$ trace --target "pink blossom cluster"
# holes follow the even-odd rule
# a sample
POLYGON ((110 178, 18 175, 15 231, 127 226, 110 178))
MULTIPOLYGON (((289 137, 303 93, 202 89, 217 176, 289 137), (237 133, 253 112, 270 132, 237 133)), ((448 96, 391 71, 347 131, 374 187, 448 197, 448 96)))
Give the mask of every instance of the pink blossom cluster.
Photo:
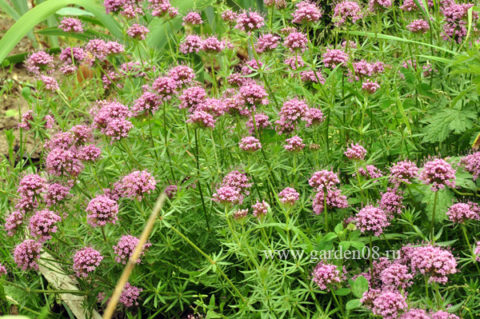
POLYGON ((461 159, 460 164, 469 172, 473 175, 473 181, 477 180, 479 175, 480 175, 480 152, 476 152, 465 156, 461 159))
POLYGON ((52 238, 51 234, 57 232, 57 225, 61 220, 60 216, 59 216, 52 211, 45 209, 36 212, 30 219, 29 224, 29 229, 31 235, 37 238, 40 243, 44 242, 52 238))
POLYGON ((249 120, 246 122, 246 126, 249 130, 249 133, 252 134, 255 132, 255 126, 256 126, 257 130, 259 131, 268 128, 272 125, 269 120, 269 116, 263 113, 256 113, 254 116, 255 121, 255 125, 254 126, 253 119, 252 115, 249 120))
MULTIPOLYGON (((326 194, 326 199, 327 209, 330 210, 334 208, 344 208, 348 207, 348 202, 346 196, 341 194, 341 190, 336 188, 331 189, 327 189, 326 194)), ((315 196, 313 200, 313 210, 316 215, 319 215, 323 213, 325 209, 324 205, 325 201, 325 191, 319 191, 315 196)))
POLYGON ((199 25, 203 23, 203 21, 199 13, 197 12, 192 12, 194 11, 187 13, 188 14, 183 17, 183 24, 184 26, 189 25, 199 25))
POLYGON ((357 226, 362 233, 367 233, 375 235, 373 236, 378 236, 383 233, 384 229, 390 225, 390 222, 385 211, 377 207, 371 206, 373 205, 368 205, 363 208, 356 214, 355 218, 355 222, 357 226))
POLYGON ((133 24, 128 28, 127 33, 127 35, 132 38, 140 40, 145 40, 146 36, 149 32, 149 29, 146 27, 142 25, 138 24, 133 24))
POLYGON ((449 163, 442 159, 436 159, 425 163, 423 170, 419 173, 419 179, 425 184, 431 185, 431 190, 435 192, 448 186, 454 188, 455 186, 455 179, 456 181, 455 171, 449 163))
POLYGON ((358 143, 354 144, 352 143, 350 146, 344 153, 347 158, 354 160, 362 160, 364 159, 367 152, 365 148, 359 144, 358 143))
POLYGON ((451 222, 458 223, 463 223, 469 220, 480 220, 480 208, 478 204, 470 202, 466 203, 458 203, 454 204, 450 207, 446 213, 451 222))
POLYGON ((30 239, 27 239, 18 245, 17 245, 14 251, 14 260, 18 267, 25 271, 29 269, 38 270, 39 268, 37 261, 38 261, 42 248, 42 244, 34 240, 30 239))
POLYGON ((261 218, 267 214, 270 208, 270 206, 266 201, 262 200, 263 201, 258 201, 254 204, 252 206, 253 216, 258 217, 256 218, 261 218))
POLYGON ((364 169, 364 167, 360 167, 358 170, 358 173, 362 176, 366 177, 368 179, 377 179, 383 176, 383 175, 380 169, 373 165, 366 165, 364 169))
POLYGON ((442 248, 430 245, 414 247, 409 251, 407 251, 406 256, 408 258, 410 265, 412 271, 417 271, 421 274, 429 277, 429 281, 445 284, 448 280, 448 275, 455 274, 457 271, 457 263, 455 258, 450 251, 442 248))
MULTIPOLYGON (((117 245, 113 246, 113 250, 115 254, 115 260, 117 263, 126 264, 129 259, 132 255, 135 249, 139 242, 138 238, 131 235, 125 235, 120 238, 117 245)), ((146 243, 142 249, 141 256, 143 256, 145 252, 145 249, 151 246, 151 243, 146 243)), ((140 263, 140 258, 135 262, 140 263)))
POLYGON ((104 258, 98 251, 90 247, 86 247, 77 251, 73 257, 73 269, 78 277, 88 278, 89 273, 95 271, 95 269, 99 266, 101 262, 104 258))
POLYGON ((284 149, 290 152, 298 152, 302 150, 305 146, 302 139, 298 136, 293 136, 285 141, 284 149))
POLYGON ((296 9, 292 15, 293 17, 292 22, 297 24, 301 24, 306 23, 315 22, 319 21, 322 16, 322 12, 315 3, 308 1, 302 1, 296 4, 296 9))
POLYGON ((83 28, 81 21, 79 19, 66 17, 62 19, 62 20, 58 26, 59 28, 65 32, 74 32, 81 33, 84 31, 83 28))
POLYGON ((340 272, 336 265, 328 264, 323 262, 319 262, 314 269, 312 273, 313 280, 318 286, 322 290, 329 290, 336 284, 340 283, 342 280, 340 272))
POLYGON ((279 200, 282 204, 293 206, 295 202, 299 200, 300 195, 294 188, 288 187, 279 192, 278 194, 279 200))
POLYGON ((225 186, 232 187, 238 190, 238 192, 247 195, 249 194, 249 190, 252 186, 247 175, 237 170, 234 170, 229 173, 224 177, 222 181, 221 186, 225 186))
POLYGON ((126 307, 131 307, 135 305, 137 306, 139 305, 138 301, 137 301, 143 289, 133 286, 129 283, 127 281, 118 301, 126 307))
POLYGON ((284 41, 284 46, 293 52, 299 52, 297 51, 304 52, 306 49, 308 44, 308 40, 307 36, 303 33, 299 32, 292 32, 287 35, 287 36, 284 41))
POLYGON ((400 214, 405 207, 403 204, 403 198, 397 189, 389 189, 384 193, 383 193, 380 200, 378 204, 379 208, 383 210, 387 215, 387 217, 391 218, 393 214, 400 214))
POLYGON ((408 160, 400 161, 396 163, 390 168, 390 172, 389 181, 398 187, 401 183, 410 184, 412 180, 418 176, 418 168, 416 164, 408 160))
POLYGON ((426 33, 430 28, 430 27, 427 21, 420 19, 416 20, 414 20, 409 24, 407 25, 407 29, 412 32, 415 33, 426 33))
POLYGON ((41 71, 44 72, 49 73, 53 72, 53 68, 54 66, 53 61, 54 61, 52 56, 47 53, 43 51, 37 51, 29 56, 25 62, 25 65, 28 71, 35 74, 39 74, 41 71))
POLYGON ((357 2, 353 1, 342 1, 337 4, 334 9, 333 19, 338 27, 339 26, 343 25, 348 22, 354 23, 363 18, 362 10, 360 6, 357 2))
POLYGON ((253 136, 246 136, 248 137, 244 137, 240 140, 239 145, 240 149, 241 149, 248 152, 254 152, 262 148, 262 146, 259 140, 253 136))
POLYGON ((275 122, 277 125, 276 129, 279 134, 294 132, 297 122, 304 117, 305 117, 309 109, 309 108, 305 101, 294 98, 286 101, 283 105, 279 113, 280 119, 275 122))
POLYGON ((258 13, 254 11, 245 11, 237 15, 236 24, 236 28, 245 32, 249 32, 254 31, 259 29, 265 25, 264 20, 264 18, 258 13))
POLYGON ((212 195, 212 200, 218 203, 224 204, 241 204, 243 201, 243 196, 237 188, 229 186, 221 186, 215 191, 217 192, 212 195))
POLYGON ((269 34, 264 34, 260 36, 257 40, 255 47, 257 53, 262 53, 272 51, 276 48, 277 48, 280 37, 277 36, 273 34, 267 33, 269 34))
POLYGON ((100 108, 95 113, 94 109, 93 127, 99 129, 104 134, 114 140, 119 140, 128 136, 129 131, 133 128, 133 124, 126 119, 132 116, 131 111, 124 105, 115 101, 110 102, 106 101, 99 101, 98 104, 100 108))
POLYGON ((145 194, 149 194, 156 189, 156 180, 148 171, 144 170, 142 171, 135 171, 123 177, 116 185, 116 189, 120 194, 121 198, 122 197, 133 199, 141 200, 145 194))
POLYGON ((333 69, 337 67, 338 65, 345 66, 346 66, 346 64, 349 60, 349 58, 348 54, 341 50, 337 49, 327 49, 325 53, 322 56, 322 61, 325 66, 325 67, 333 69))
POLYGON ((117 218, 119 208, 118 203, 114 200, 110 198, 105 195, 99 195, 91 200, 86 208, 87 216, 88 223, 93 227, 104 226, 108 223, 116 224, 117 218))

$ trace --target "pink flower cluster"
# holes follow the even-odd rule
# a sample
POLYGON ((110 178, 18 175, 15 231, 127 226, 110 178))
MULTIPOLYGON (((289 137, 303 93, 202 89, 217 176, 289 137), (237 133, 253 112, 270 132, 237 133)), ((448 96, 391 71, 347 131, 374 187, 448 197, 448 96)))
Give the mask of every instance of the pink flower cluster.
POLYGON ((306 50, 308 43, 308 39, 306 35, 300 32, 292 32, 287 35, 287 36, 284 41, 284 46, 288 48, 290 51, 295 52, 299 52, 297 51, 303 52, 306 50))
POLYGON ((457 223, 463 223, 469 220, 480 220, 480 208, 478 204, 470 202, 467 203, 458 203, 454 204, 450 207, 446 213, 448 217, 452 222, 457 223))
POLYGON ((300 195, 299 194, 294 188, 288 187, 279 192, 278 194, 279 200, 282 204, 293 206, 297 200, 298 200, 300 195))
POLYGON ((87 214, 88 212, 87 219, 89 224, 94 227, 100 226, 104 226, 108 223, 115 224, 117 220, 118 210, 119 209, 118 204, 116 201, 104 195, 99 195, 91 200, 86 209, 87 214))
POLYGON ((259 37, 255 46, 257 53, 262 53, 270 51, 272 51, 276 48, 277 48, 280 37, 277 36, 273 34, 264 34, 259 37))
POLYGON ((14 251, 14 260, 18 267, 25 271, 28 269, 38 270, 39 268, 37 261, 39 258, 42 246, 41 244, 31 239, 28 239, 17 245, 14 251))
MULTIPOLYGON (((326 191, 326 202, 328 210, 335 208, 344 208, 348 207, 348 202, 346 196, 341 194, 340 189, 333 188, 326 191)), ((313 210, 316 215, 319 215, 323 213, 325 209, 324 205, 325 201, 325 191, 318 191, 313 200, 313 210)))
POLYGON ((461 165, 465 167, 465 169, 473 175, 473 180, 477 180, 479 175, 480 175, 480 152, 476 152, 462 158, 460 162, 461 165))
POLYGON ((347 158, 354 160, 362 160, 364 159, 367 152, 364 147, 357 143, 355 144, 352 143, 350 146, 344 153, 347 158))
POLYGON ((298 24, 306 23, 315 22, 319 21, 322 16, 322 11, 317 7, 315 3, 308 1, 302 1, 296 4, 296 9, 292 15, 293 17, 292 22, 298 24))
POLYGON ((337 49, 327 49, 325 53, 322 56, 322 61, 325 66, 325 67, 333 69, 337 67, 338 65, 345 66, 346 66, 346 64, 349 60, 349 58, 348 54, 341 50, 337 49))
POLYGON ((442 159, 436 159, 426 163, 423 169, 420 173, 419 178, 423 183, 431 185, 431 190, 435 192, 448 186, 454 188, 455 186, 455 179, 456 181, 455 171, 449 163, 442 159))
POLYGON ((390 225, 390 222, 386 213, 382 209, 369 205, 363 208, 356 214, 355 218, 355 222, 357 226, 362 233, 367 233, 375 235, 373 236, 378 236, 383 233, 384 229, 390 225))
POLYGON ((99 129, 104 134, 109 137, 113 140, 119 140, 128 136, 129 131, 132 129, 133 125, 127 118, 132 116, 131 111, 124 105, 118 102, 114 101, 110 102, 106 101, 99 101, 98 104, 100 108, 97 112, 93 111, 94 115, 94 122, 93 127, 99 129))
POLYGON ((138 301, 137 301, 143 289, 133 286, 129 283, 127 281, 118 301, 126 307, 131 307, 135 305, 137 306, 139 305, 138 301))
POLYGON ((344 1, 337 4, 334 9, 333 19, 336 25, 340 26, 348 22, 354 23, 359 20, 363 18, 362 10, 360 6, 357 2, 353 1, 344 1))
POLYGON ((94 271, 100 264, 104 257, 96 250, 90 247, 85 247, 85 248, 78 250, 73 257, 73 269, 78 277, 88 278, 89 273, 94 271))
POLYGON ((239 14, 238 15, 236 21, 236 28, 245 32, 250 32, 259 29, 265 25, 264 20, 264 19, 261 15, 256 12, 252 11, 246 11, 239 14))
POLYGON ((402 183, 410 184, 412 180, 418 176, 418 168, 415 163, 408 160, 400 161, 393 165, 390 169, 390 174, 389 181, 397 187, 402 183))
POLYGON ((336 284, 342 281, 340 273, 336 265, 328 264, 323 262, 319 262, 314 269, 312 273, 313 280, 318 286, 322 290, 329 290, 336 284))
POLYGON ((254 216, 258 218, 261 218, 267 214, 269 209, 270 209, 270 205, 265 201, 257 201, 253 206, 252 204, 253 216, 254 216))
POLYGON ((285 141, 284 149, 290 152, 298 152, 302 150, 305 146, 302 139, 301 138, 297 136, 293 136, 285 141))
POLYGON ((441 283, 445 284, 448 280, 448 275, 455 274, 457 271, 457 263, 455 258, 450 251, 442 248, 430 245, 425 246, 414 247, 408 252, 407 250, 406 257, 408 258, 412 271, 417 271, 423 275, 428 276, 430 281, 441 283))
POLYGON ((295 130, 297 122, 301 119, 305 117, 309 109, 309 108, 305 101, 295 98, 284 102, 284 103, 279 113, 280 119, 275 122, 277 125, 276 129, 279 134, 289 133, 295 130))
POLYGON ((143 196, 150 193, 155 190, 156 186, 156 180, 148 171, 144 170, 142 171, 135 171, 123 177, 116 185, 116 189, 122 197, 133 199, 142 200, 143 196))
POLYGON ((84 32, 82 24, 80 20, 75 18, 63 18, 58 27, 65 32, 76 32, 80 33, 84 32))
MULTIPOLYGON (((132 255, 135 249, 139 242, 138 238, 131 235, 125 235, 121 237, 116 246, 113 246, 113 250, 115 254, 115 261, 119 263, 126 264, 129 259, 132 255)), ((150 243, 146 243, 143 247, 142 251, 141 256, 143 256, 146 248, 150 247, 151 245, 150 243)), ((140 257, 135 263, 140 263, 140 257)))
POLYGON ((146 27, 142 25, 138 24, 134 24, 130 26, 127 31, 127 35, 131 37, 132 38, 140 40, 145 40, 146 36, 149 32, 149 29, 146 27))
POLYGON ((243 138, 242 138, 239 143, 239 145, 240 149, 241 149, 248 152, 254 152, 262 148, 262 146, 259 140, 256 138, 252 136, 248 136, 243 138))
POLYGON ((57 223, 61 221, 60 217, 52 211, 46 209, 38 211, 30 218, 29 225, 30 234, 35 237, 37 237, 39 242, 42 243, 52 238, 51 234, 57 232, 57 223))

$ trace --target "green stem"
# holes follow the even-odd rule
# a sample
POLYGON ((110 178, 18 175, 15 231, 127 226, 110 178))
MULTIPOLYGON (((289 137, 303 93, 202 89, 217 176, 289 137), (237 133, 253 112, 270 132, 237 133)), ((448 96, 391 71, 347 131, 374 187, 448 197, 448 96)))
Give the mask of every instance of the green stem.
POLYGON ((438 192, 439 191, 435 192, 433 206, 432 214, 432 218, 430 234, 432 244, 435 244, 434 228, 435 218, 436 209, 438 196, 438 192))
POLYGON ((199 156, 198 135, 198 128, 195 128, 194 132, 195 134, 195 153, 197 172, 197 187, 199 188, 199 192, 201 199, 204 216, 206 222, 207 228, 209 232, 211 231, 210 227, 209 218, 207 214, 204 198, 202 189, 200 181, 200 167, 199 156))

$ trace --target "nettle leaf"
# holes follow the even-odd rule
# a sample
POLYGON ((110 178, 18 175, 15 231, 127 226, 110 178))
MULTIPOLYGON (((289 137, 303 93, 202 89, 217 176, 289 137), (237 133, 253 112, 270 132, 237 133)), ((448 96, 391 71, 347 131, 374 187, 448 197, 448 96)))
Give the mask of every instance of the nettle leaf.
MULTIPOLYGON (((438 191, 438 196, 436 205, 435 220, 439 222, 447 219, 446 213, 449 207, 452 205, 454 197, 454 193, 446 188, 438 191)), ((432 192, 429 185, 422 185, 424 196, 421 201, 426 204, 426 213, 430 221, 431 219, 433 210, 435 194, 436 192, 432 192)))
POLYGON ((425 132, 424 141, 432 143, 441 142, 445 141, 451 133, 459 134, 466 131, 468 129, 472 128, 475 119, 477 118, 476 112, 469 110, 462 110, 447 108, 442 111, 437 113, 426 119, 426 122, 429 123, 424 129, 425 132))
POLYGON ((459 167, 456 172, 456 185, 469 190, 475 191, 477 188, 475 182, 473 182, 473 176, 468 172, 463 169, 463 167, 459 167))
POLYGON ((368 290, 368 281, 365 277, 361 276, 358 276, 351 286, 352 292, 355 297, 360 298, 363 296, 364 292, 368 290))

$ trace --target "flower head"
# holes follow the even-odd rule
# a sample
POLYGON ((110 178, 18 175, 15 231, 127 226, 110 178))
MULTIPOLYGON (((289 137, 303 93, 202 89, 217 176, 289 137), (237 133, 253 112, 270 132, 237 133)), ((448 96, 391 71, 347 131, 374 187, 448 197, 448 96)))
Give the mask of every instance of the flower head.
POLYGON ((214 202, 225 204, 241 204, 243 201, 243 196, 237 188, 229 186, 222 186, 216 190, 216 193, 214 193, 212 198, 214 202))
POLYGON ((284 189, 279 193, 278 192, 279 201, 283 204, 293 206, 297 200, 298 200, 300 195, 299 194, 294 188, 288 187, 284 189))
POLYGON ((24 214, 22 212, 18 211, 14 211, 6 217, 4 227, 7 232, 8 237, 9 236, 13 236, 16 232, 18 229, 23 223, 24 214))
POLYGON ((154 178, 148 171, 144 170, 142 171, 135 171, 123 177, 117 186, 120 192, 122 197, 133 199, 142 200, 142 197, 150 193, 155 190, 156 186, 156 182, 154 178))
POLYGON ((119 207, 116 201, 104 195, 99 195, 91 200, 86 209, 87 214, 88 212, 87 219, 89 224, 94 227, 100 226, 104 226, 108 223, 115 224, 118 218, 117 217, 119 207))
POLYGON ((344 153, 347 158, 355 160, 362 160, 364 159, 367 152, 364 147, 357 143, 355 144, 352 143, 350 146, 344 153))
MULTIPOLYGON (((344 208, 348 207, 348 202, 346 196, 342 195, 340 189, 328 189, 326 193, 326 199, 327 209, 340 208, 344 208)), ((317 193, 314 198, 312 204, 313 208, 313 212, 317 215, 324 213, 325 193, 323 190, 317 193)))
POLYGON ((294 136, 285 140, 286 144, 284 145, 284 149, 290 152, 298 152, 302 150, 305 146, 302 139, 301 138, 297 136, 294 136))
POLYGON ((431 190, 435 192, 447 186, 454 188, 455 186, 455 171, 449 163, 442 159, 436 159, 426 163, 423 169, 420 173, 419 178, 424 184, 431 184, 431 190))
POLYGON ((122 304, 126 307, 131 307, 139 304, 138 301, 137 301, 143 289, 133 286, 129 283, 127 282, 124 287, 119 299, 119 302, 122 304))
POLYGON ((236 27, 238 29, 246 32, 250 32, 259 29, 264 26, 264 20, 262 16, 256 12, 254 11, 245 11, 239 14, 238 14, 236 22, 237 22, 236 27))
POLYGON ((195 12, 190 12, 184 17, 183 18, 183 24, 184 26, 189 25, 199 25, 203 23, 203 21, 199 13, 195 12))
POLYGON ((292 13, 293 17, 292 22, 298 24, 306 23, 315 22, 319 21, 322 16, 322 12, 315 3, 308 1, 302 1, 296 4, 296 10, 292 13))
POLYGON ((270 205, 265 201, 258 201, 253 205, 252 206, 253 216, 260 218, 266 215, 267 214, 269 209, 270 209, 270 205))
POLYGON ((84 31, 83 28, 81 21, 79 19, 66 17, 62 19, 62 20, 58 26, 59 28, 65 32, 76 32, 81 33, 84 31))
MULTIPOLYGON (((118 263, 126 264, 128 260, 132 255, 135 249, 139 242, 138 238, 131 235, 125 235, 120 238, 117 244, 113 248, 115 255, 115 261, 118 263)), ((152 245, 148 243, 143 246, 141 254, 143 256, 146 248, 152 245)), ((140 258, 135 262, 140 264, 140 258)))
POLYGON ((446 213, 448 217, 452 222, 457 223, 463 223, 468 220, 480 220, 480 207, 475 203, 469 202, 467 203, 458 203, 454 204, 450 207, 446 213))
POLYGON ((390 182, 397 186, 402 183, 410 184, 412 179, 416 178, 418 174, 418 168, 415 163, 410 161, 406 160, 404 161, 400 161, 393 165, 390 169, 390 179, 389 177, 390 182))
POLYGON ((140 40, 145 40, 147 34, 150 32, 148 28, 142 25, 138 24, 134 24, 130 26, 127 31, 127 35, 132 38, 140 40))
POLYGON ((325 53, 322 56, 322 60, 325 67, 333 69, 339 65, 345 66, 349 59, 348 54, 341 50, 337 49, 327 49, 325 53))
POLYGON ((85 248, 78 250, 75 254, 73 258, 73 269, 78 277, 88 278, 89 273, 94 271, 100 264, 104 257, 96 250, 90 247, 85 247, 85 248))
POLYGON ((42 70, 42 72, 45 71, 50 74, 53 70, 53 57, 45 52, 43 51, 39 51, 30 55, 25 62, 26 67, 28 71, 35 74, 39 74, 42 70))
POLYGON ((39 258, 42 246, 42 244, 31 239, 28 239, 17 245, 14 251, 14 260, 18 267, 25 271, 28 269, 38 270, 39 268, 37 261, 39 258))
POLYGON ((408 308, 405 297, 401 293, 394 291, 385 290, 378 295, 373 301, 373 305, 372 310, 373 314, 380 316, 386 319, 395 319, 398 317, 398 313, 408 308))
POLYGON ((304 52, 307 47, 308 41, 306 35, 300 32, 292 32, 285 38, 284 42, 284 46, 288 48, 289 50, 293 52, 297 51, 304 52))
POLYGON ((355 217, 355 221, 358 227, 362 233, 368 232, 373 234, 374 236, 378 236, 383 233, 384 228, 390 225, 390 223, 386 214, 382 209, 370 205, 363 208, 359 211, 355 217))
POLYGON ((29 229, 32 236, 37 237, 39 242, 44 242, 52 238, 51 234, 57 232, 57 223, 61 221, 61 217, 49 210, 45 209, 46 210, 41 210, 36 212, 30 219, 29 224, 29 229))
POLYGON ((340 272, 336 265, 328 264, 323 262, 319 262, 314 269, 312 273, 313 280, 318 286, 322 290, 330 290, 331 286, 341 282, 340 272))
POLYGON ((252 136, 249 136, 242 138, 239 144, 240 149, 241 149, 245 151, 254 152, 262 148, 262 146, 259 140, 256 138, 252 136))

